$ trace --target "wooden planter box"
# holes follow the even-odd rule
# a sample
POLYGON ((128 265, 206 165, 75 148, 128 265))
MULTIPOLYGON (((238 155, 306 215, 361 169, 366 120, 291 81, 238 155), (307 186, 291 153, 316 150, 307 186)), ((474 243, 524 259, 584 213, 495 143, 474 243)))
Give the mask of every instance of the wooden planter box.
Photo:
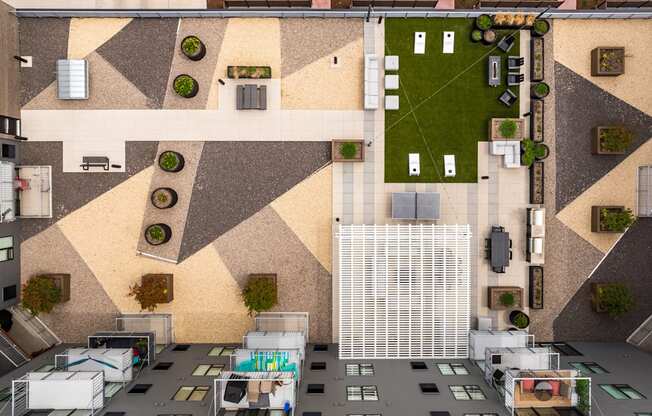
POLYGON ((601 233, 620 233, 617 231, 613 231, 605 229, 602 227, 600 219, 600 213, 602 209, 605 209, 615 211, 622 211, 626 208, 623 206, 591 206, 591 231, 601 233))
POLYGON ((61 298, 59 303, 63 303, 69 301, 71 297, 70 282, 70 274, 62 274, 54 273, 52 274, 47 274, 39 275, 45 278, 52 280, 54 284, 61 292, 61 298))
POLYGON ((521 287, 501 286, 488 286, 488 305, 489 309, 496 310, 519 309, 523 308, 523 290, 521 287), (512 293, 514 296, 514 304, 508 307, 501 304, 500 297, 505 293, 512 293))
POLYGON ((542 266, 529 266, 529 307, 533 309, 544 309, 544 273, 542 266))
POLYGON ((227 66, 227 77, 233 79, 267 79, 271 78, 271 67, 267 66, 227 66))
POLYGON ((141 285, 144 286, 150 282, 156 280, 164 280, 167 289, 167 293, 161 293, 159 298, 155 302, 159 304, 164 303, 168 303, 172 302, 174 298, 173 287, 173 274, 146 274, 141 277, 141 285))
POLYGON ((625 73, 625 47, 596 47, 591 52, 591 76, 617 76, 625 73), (612 68, 606 69, 600 65, 602 55, 606 53, 611 53, 615 54, 615 59, 621 61, 617 64, 612 68))
POLYGON ((539 143, 544 141, 544 100, 531 100, 531 121, 530 125, 531 129, 531 136, 533 141, 539 143))
POLYGON ((530 168, 530 204, 544 204, 544 191, 545 180, 544 172, 544 162, 539 161, 535 161, 530 168))
POLYGON ((593 310, 598 313, 605 313, 608 311, 599 303, 599 294, 602 288, 611 285, 608 283, 591 283, 591 302, 593 310))
POLYGON ((357 139, 346 140, 344 139, 332 139, 332 158, 334 162, 360 162, 364 161, 364 151, 365 145, 363 140, 357 139), (340 150, 341 146, 346 143, 352 143, 356 145, 357 149, 355 157, 349 159, 345 158, 341 155, 340 150))
POLYGON ((531 40, 531 81, 536 82, 544 81, 544 40, 542 37, 538 37, 531 40))
POLYGON ((274 300, 274 304, 278 304, 278 294, 277 279, 277 275, 272 273, 258 273, 256 274, 249 274, 248 277, 248 281, 264 279, 272 281, 275 288, 276 297, 274 300))
POLYGON ((490 135, 489 140, 494 141, 501 141, 508 140, 519 141, 523 139, 525 131, 525 120, 521 118, 492 118, 489 122, 489 131, 490 135), (506 138, 501 135, 499 128, 501 123, 506 120, 510 120, 516 122, 517 128, 515 134, 513 138, 506 138))
POLYGON ((601 137, 603 131, 615 127, 609 126, 598 126, 593 129, 592 142, 592 154, 599 155, 618 155, 625 154, 625 151, 609 151, 601 149, 601 141, 600 137, 601 137))

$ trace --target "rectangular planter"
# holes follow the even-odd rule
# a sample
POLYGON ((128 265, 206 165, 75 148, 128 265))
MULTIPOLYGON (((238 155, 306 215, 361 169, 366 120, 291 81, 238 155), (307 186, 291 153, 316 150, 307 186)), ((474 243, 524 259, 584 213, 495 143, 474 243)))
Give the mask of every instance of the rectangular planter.
POLYGON ((535 142, 544 142, 544 100, 531 100, 531 116, 530 120, 531 134, 532 140, 535 142))
POLYGON ((602 209, 612 210, 617 211, 622 211, 626 208, 623 206, 591 206, 591 231, 601 233, 618 233, 617 231, 613 231, 607 230, 602 228, 600 222, 600 213, 602 209))
POLYGON ((535 161, 530 168, 530 187, 530 204, 544 204, 544 190, 545 180, 544 162, 540 161, 535 161))
POLYGON ((598 313, 605 313, 608 311, 599 303, 599 293, 602 288, 610 285, 607 283, 591 283, 591 302, 593 310, 598 313))
POLYGON ((156 303, 168 303, 172 302, 174 298, 173 287, 173 274, 146 274, 141 277, 141 285, 145 286, 144 285, 148 282, 154 280, 164 280, 167 293, 161 293, 159 298, 156 299, 156 303))
POLYGON ((540 37, 538 38, 533 38, 531 41, 531 81, 539 82, 544 80, 544 39, 540 37))
POLYGON ((591 76, 617 76, 625 73, 625 47, 596 47, 591 52, 591 76), (613 68, 604 68, 600 65, 602 57, 604 53, 615 54, 616 59, 621 62, 613 68))
POLYGON ((488 286, 488 307, 492 310, 496 310, 519 309, 523 307, 523 290, 521 287, 509 286, 488 286), (505 306, 500 303, 500 297, 505 293, 512 293, 514 296, 514 304, 508 307, 505 306))
POLYGON ((59 303, 63 303, 69 301, 71 297, 70 284, 70 274, 52 273, 54 274, 48 274, 40 275, 53 281, 54 285, 61 291, 61 299, 59 303))
POLYGON ((592 142, 592 153, 598 155, 616 155, 625 154, 625 151, 606 151, 601 148, 600 143, 601 139, 600 138, 603 131, 614 127, 606 126, 598 126, 593 129, 592 142))
POLYGON ((544 309, 544 273, 542 266, 529 266, 529 307, 533 309, 544 309))
POLYGON ((254 280, 265 279, 272 280, 273 284, 276 289, 276 297, 274 300, 275 305, 278 301, 277 275, 273 273, 258 273, 256 274, 249 274, 248 277, 248 281, 254 280))
POLYGON ((267 79, 271 78, 272 74, 271 67, 267 66, 227 66, 227 74, 228 78, 235 79, 267 79))
POLYGON ((360 162, 364 161, 364 151, 365 145, 363 140, 357 139, 345 140, 347 139, 332 139, 332 158, 334 162, 360 162), (357 149, 355 157, 348 159, 343 157, 340 152, 340 146, 346 143, 353 143, 356 145, 357 149))
POLYGON ((523 139, 525 131, 525 120, 521 118, 491 118, 489 121, 489 131, 490 135, 489 140, 494 141, 519 141, 523 139), (505 138, 501 136, 499 128, 500 124, 506 120, 510 120, 515 122, 517 126, 516 132, 513 138, 505 138))

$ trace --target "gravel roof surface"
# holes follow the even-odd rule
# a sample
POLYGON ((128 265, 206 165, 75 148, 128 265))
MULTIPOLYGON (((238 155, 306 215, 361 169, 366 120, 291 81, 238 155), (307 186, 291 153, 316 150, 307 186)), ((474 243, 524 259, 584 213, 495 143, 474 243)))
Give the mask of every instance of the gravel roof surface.
POLYGON ((555 63, 557 155, 556 167, 557 179, 556 208, 558 212, 627 157, 652 136, 652 118, 639 110, 605 91, 561 64, 555 63), (625 126, 635 133, 633 141, 625 155, 605 156, 591 154, 591 140, 594 126, 615 125, 625 126))
POLYGON ((646 319, 652 314, 652 303, 649 298, 652 291, 652 279, 650 279, 650 270, 652 270, 652 238, 652 218, 641 218, 628 230, 591 277, 572 298, 554 323, 555 339, 571 341, 589 341, 622 342, 646 319), (633 310, 615 320, 606 315, 593 312, 590 301, 591 297, 590 283, 621 282, 626 284, 633 294, 636 304, 633 310))
POLYGON ((126 172, 98 173, 62 173, 62 142, 34 142, 29 141, 21 143, 21 163, 27 165, 52 165, 53 219, 34 219, 27 221, 23 221, 21 225, 23 241, 35 235, 60 219, 116 186, 145 168, 153 164, 159 142, 126 142, 126 172))
POLYGON ((19 44, 20 56, 33 56, 33 67, 21 69, 21 106, 24 105, 37 95, 50 84, 56 80, 56 60, 67 58, 68 41, 70 18, 20 18, 19 23, 19 44))
POLYGON ((174 52, 178 18, 163 18, 161 19, 135 19, 96 51, 117 69, 151 100, 150 105, 154 108, 162 108, 174 52))
POLYGON ((217 238, 264 207, 321 167, 330 162, 330 142, 205 142, 196 177, 179 259, 181 261, 217 238))

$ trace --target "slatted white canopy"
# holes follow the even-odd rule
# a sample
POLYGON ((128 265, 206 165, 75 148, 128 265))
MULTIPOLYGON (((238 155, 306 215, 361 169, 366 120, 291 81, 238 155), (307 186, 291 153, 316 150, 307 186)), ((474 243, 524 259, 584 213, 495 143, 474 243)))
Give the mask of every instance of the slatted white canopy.
POLYGON ((71 60, 61 59, 57 61, 57 75, 58 93, 57 97, 60 99, 88 99, 89 95, 88 88, 88 65, 86 60, 71 60))
POLYGON ((469 225, 340 225, 339 232, 340 325, 339 330, 339 354, 341 359, 385 358, 468 358, 468 335, 470 327, 470 251, 471 233, 469 225))

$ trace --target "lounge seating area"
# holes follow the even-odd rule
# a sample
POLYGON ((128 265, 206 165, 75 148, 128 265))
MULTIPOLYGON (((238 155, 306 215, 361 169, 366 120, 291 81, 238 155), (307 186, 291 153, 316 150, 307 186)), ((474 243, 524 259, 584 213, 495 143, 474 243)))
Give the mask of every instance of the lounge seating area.
POLYGON ((490 152, 492 155, 503 156, 504 164, 504 168, 517 168, 521 166, 520 159, 520 141, 492 141, 491 144, 490 152))
POLYGON ((533 264, 544 264, 545 257, 544 253, 545 239, 545 208, 527 208, 527 244, 526 257, 527 261, 533 264))

